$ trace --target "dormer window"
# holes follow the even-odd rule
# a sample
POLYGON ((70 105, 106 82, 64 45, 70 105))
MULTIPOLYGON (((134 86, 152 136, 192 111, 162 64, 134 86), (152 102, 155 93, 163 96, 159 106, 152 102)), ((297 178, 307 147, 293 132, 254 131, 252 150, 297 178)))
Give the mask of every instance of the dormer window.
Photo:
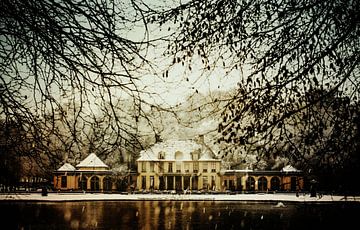
POLYGON ((193 152, 192 155, 192 160, 195 161, 199 160, 199 153, 197 152, 193 152))
POLYGON ((158 155, 158 159, 165 159, 165 153, 163 152, 159 152, 158 155))
POLYGON ((175 160, 177 160, 178 161, 183 159, 183 153, 179 151, 176 151, 175 154, 175 160))

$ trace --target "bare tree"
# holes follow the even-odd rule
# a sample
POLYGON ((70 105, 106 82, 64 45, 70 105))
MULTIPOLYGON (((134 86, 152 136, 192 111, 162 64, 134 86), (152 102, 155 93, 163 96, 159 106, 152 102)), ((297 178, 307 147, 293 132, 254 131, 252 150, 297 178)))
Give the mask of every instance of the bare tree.
MULTIPOLYGON (((294 130, 288 129, 287 121, 307 118, 311 123, 318 119, 312 111, 315 105, 329 99, 349 98, 348 108, 353 107, 358 100, 359 50, 359 1, 279 0, 228 0, 190 1, 150 7, 141 0, 118 1, 114 0, 16 1, 5 0, 1 2, 0 25, 0 113, 5 122, 16 121, 38 141, 52 133, 63 139, 61 134, 57 135, 56 122, 61 121, 66 127, 68 132, 65 136, 73 143, 81 142, 78 134, 86 124, 96 124, 100 114, 105 116, 107 128, 113 132, 116 138, 112 143, 118 143, 123 138, 137 139, 137 133, 128 132, 132 124, 122 119, 116 111, 118 106, 117 97, 132 97, 134 104, 134 122, 138 122, 141 117, 145 118, 144 107, 146 103, 140 95, 148 92, 139 87, 142 74, 153 67, 146 56, 149 47, 160 44, 152 40, 148 29, 158 25, 166 30, 168 49, 164 54, 172 56, 172 65, 183 63, 191 72, 193 61, 200 60, 204 73, 220 68, 226 69, 228 73, 240 75, 237 92, 228 102, 223 114, 223 121, 219 126, 219 134, 230 135, 230 139, 219 139, 236 147, 251 142, 255 136, 260 137, 253 147, 257 147, 266 142, 271 143, 275 130, 288 130, 280 133, 283 139, 294 130), (317 90, 322 93, 313 100, 308 100, 306 95, 317 90), (62 106, 70 103, 70 111, 62 106), (73 120, 68 120, 70 113, 73 120)), ((298 122, 296 133, 303 133, 305 126, 298 122)), ((39 142, 46 150, 50 143, 39 142)), ((170 71, 166 70, 163 76, 167 77, 170 71)))
MULTIPOLYGON (((263 137, 258 141, 271 141, 274 128, 285 127, 285 120, 294 119, 301 114, 313 115, 310 108, 314 105, 333 96, 347 97, 351 104, 358 101, 360 47, 359 32, 359 1, 341 1, 337 0, 325 1, 270 0, 240 1, 225 1, 221 0, 205 1, 193 1, 181 4, 158 14, 162 25, 174 24, 180 31, 174 33, 174 38, 169 45, 169 52, 173 55, 174 63, 184 62, 189 64, 193 59, 201 58, 204 69, 210 71, 219 67, 226 68, 230 72, 239 74, 241 78, 238 85, 238 92, 230 101, 223 115, 223 121, 219 127, 219 132, 234 137, 226 140, 233 143, 233 146, 241 146, 252 139, 255 135, 263 137), (306 100, 305 95, 315 90, 323 93, 314 100, 306 100)), ((303 132, 300 128, 297 132, 303 132)))
POLYGON ((112 131, 116 139, 111 141, 115 143, 134 135, 133 131, 128 129, 126 124, 133 122, 121 118, 116 110, 118 98, 131 98, 136 106, 137 116, 141 116, 144 102, 142 95, 148 93, 139 86, 142 79, 142 74, 151 69, 152 65, 146 58, 146 53, 151 43, 148 29, 144 14, 148 8, 141 0, 118 1, 114 0, 92 0, 88 1, 74 0, 57 1, 53 0, 38 1, 34 0, 19 1, 15 0, 5 0, 0 3, 1 10, 0 17, 0 117, 6 124, 14 122, 23 127, 29 137, 50 154, 55 151, 53 142, 67 143, 66 151, 72 151, 72 145, 82 141, 79 133, 86 131, 85 126, 96 125, 101 113, 105 115, 108 123, 107 132, 112 131))

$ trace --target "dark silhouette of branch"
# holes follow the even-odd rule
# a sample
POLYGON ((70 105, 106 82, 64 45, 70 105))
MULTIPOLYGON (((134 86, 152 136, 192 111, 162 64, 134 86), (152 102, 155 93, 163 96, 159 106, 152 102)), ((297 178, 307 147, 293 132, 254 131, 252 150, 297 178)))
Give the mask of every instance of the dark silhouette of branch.
MULTIPOLYGON (((88 143, 84 137, 90 135, 92 127, 97 127, 95 134, 98 142, 102 142, 116 148, 125 140, 132 140, 133 145, 140 145, 135 140, 139 142, 136 132, 136 122, 128 118, 125 119, 119 115, 124 109, 117 105, 119 98, 132 98, 138 108, 138 113, 143 113, 141 107, 145 102, 141 97, 149 92, 138 87, 142 79, 142 75, 153 68, 146 56, 149 46, 157 40, 150 39, 146 15, 150 9, 141 0, 121 1, 114 0, 104 1, 91 0, 87 1, 68 0, 62 1, 51 0, 39 1, 33 0, 21 1, 5 0, 0 3, 1 10, 0 15, 0 120, 10 127, 13 123, 21 127, 27 134, 27 139, 36 142, 34 159, 41 160, 37 157, 45 153, 51 161, 59 162, 66 159, 66 155, 89 154, 81 152, 81 147, 88 143), (99 122, 99 117, 104 119, 99 122)), ((80 159, 81 155, 74 159, 80 159)), ((55 163, 52 167, 58 167, 55 163)))

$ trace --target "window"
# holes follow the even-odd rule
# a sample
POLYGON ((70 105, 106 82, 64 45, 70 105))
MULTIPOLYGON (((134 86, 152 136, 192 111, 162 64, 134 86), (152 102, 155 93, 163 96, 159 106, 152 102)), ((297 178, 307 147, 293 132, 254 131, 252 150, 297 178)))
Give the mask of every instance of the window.
POLYGON ((203 176, 203 189, 208 189, 209 187, 208 181, 208 177, 207 176, 203 176))
POLYGON ((234 189, 234 184, 233 180, 229 180, 229 189, 233 191, 234 189))
POLYGON ((146 176, 142 176, 142 184, 141 185, 142 189, 146 189, 146 176))
POLYGON ((105 177, 103 180, 103 189, 106 191, 111 191, 112 189, 112 182, 110 177, 105 177))
POLYGON ((141 166, 142 164, 142 172, 146 172, 146 162, 142 162, 141 166))
POLYGON ((99 185, 100 181, 99 178, 97 176, 93 176, 90 181, 91 190, 94 191, 99 191, 100 189, 100 183, 99 185))
POLYGON ((176 171, 177 173, 181 173, 181 164, 182 163, 178 162, 176 164, 176 171))
POLYGON ((207 161, 206 163, 205 161, 202 165, 203 169, 203 172, 207 172, 208 170, 207 171, 208 165, 207 161))
POLYGON ((79 187, 79 189, 84 190, 88 189, 87 188, 87 179, 83 176, 81 176, 78 181, 79 187))
POLYGON ((216 172, 216 162, 211 162, 211 172, 216 172))
POLYGON ((197 161, 199 158, 199 154, 197 152, 193 152, 192 155, 192 160, 197 161))
POLYGON ((271 190, 276 191, 276 190, 280 190, 280 179, 277 177, 272 177, 270 183, 271 190))
POLYGON ((264 177, 260 177, 258 180, 258 190, 261 191, 266 191, 267 189, 267 179, 264 177))
POLYGON ((215 180, 215 176, 211 176, 211 186, 210 184, 211 189, 215 190, 216 186, 215 180))
POLYGON ((291 191, 296 191, 297 187, 297 177, 291 177, 291 182, 290 180, 291 184, 290 182, 291 191))
POLYGON ((154 176, 150 176, 150 189, 154 189, 154 176))
POLYGON ((173 172, 173 164, 169 162, 168 165, 168 172, 173 172))
POLYGON ((189 163, 185 163, 184 165, 184 169, 186 173, 189 173, 190 169, 190 164, 189 163))
POLYGON ((236 179, 236 189, 240 191, 240 190, 244 189, 242 187, 241 176, 238 176, 236 179))
POLYGON ((246 190, 250 191, 254 191, 255 189, 255 179, 252 177, 248 177, 246 181, 246 190))
POLYGON ((198 162, 194 162, 193 165, 193 172, 196 173, 197 173, 199 169, 199 165, 198 162))
POLYGON ((67 186, 67 176, 62 176, 61 179, 61 187, 66 188, 67 186))
POLYGON ((150 172, 154 172, 154 162, 150 162, 150 172))
POLYGON ((159 165, 159 172, 162 173, 164 172, 164 162, 160 162, 159 165))

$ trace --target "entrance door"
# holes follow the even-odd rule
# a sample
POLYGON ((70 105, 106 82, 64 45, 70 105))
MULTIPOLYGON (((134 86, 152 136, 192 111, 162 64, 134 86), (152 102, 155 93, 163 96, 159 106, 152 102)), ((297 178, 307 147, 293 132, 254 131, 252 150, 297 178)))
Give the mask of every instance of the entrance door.
POLYGON ((167 189, 170 190, 174 190, 174 177, 172 176, 168 176, 167 179, 167 189))
POLYGON ((252 177, 248 177, 246 181, 246 190, 249 191, 254 191, 255 189, 255 179, 252 177))
POLYGON ((198 190, 198 176, 194 176, 192 179, 192 190, 198 190))
POLYGON ((236 190, 238 191, 241 191, 242 190, 241 177, 237 177, 236 181, 237 180, 236 190))
POLYGON ((182 191, 183 190, 182 187, 182 180, 181 182, 182 177, 181 176, 177 176, 176 175, 175 180, 176 191, 182 191))
POLYGON ((184 179, 184 189, 188 190, 190 187, 190 176, 185 176, 184 179))
POLYGON ((163 176, 160 176, 159 179, 159 190, 165 190, 165 180, 163 176))

